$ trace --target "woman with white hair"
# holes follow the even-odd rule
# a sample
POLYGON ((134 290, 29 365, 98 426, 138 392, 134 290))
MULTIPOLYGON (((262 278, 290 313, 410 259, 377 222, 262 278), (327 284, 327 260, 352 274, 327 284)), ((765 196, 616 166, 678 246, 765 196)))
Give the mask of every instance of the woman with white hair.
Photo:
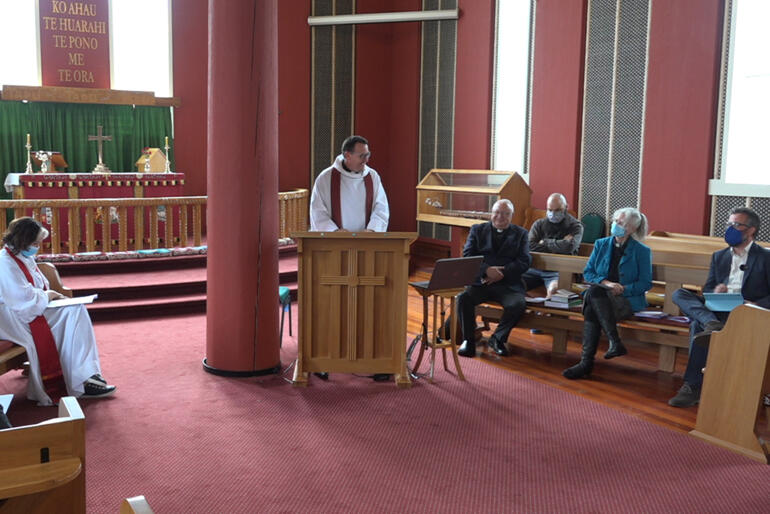
POLYGON ((583 308, 584 322, 582 354, 579 363, 563 371, 565 378, 578 379, 589 375, 593 368, 595 355, 602 329, 609 340, 609 350, 603 355, 606 360, 628 353, 618 334, 617 322, 631 316, 634 312, 642 310, 647 306, 645 294, 652 286, 652 273, 651 250, 641 242, 647 234, 647 219, 637 208, 627 207, 615 211, 611 228, 611 236, 599 239, 594 243, 594 248, 583 272, 585 281, 593 285, 584 293, 583 308))
POLYGON ((28 216, 12 220, 3 238, 4 247, 0 251, 0 339, 7 339, 25 348, 30 364, 27 396, 41 405, 50 405, 65 395, 87 398, 97 398, 111 395, 117 387, 108 384, 101 374, 99 358, 92 324, 84 305, 76 305, 54 308, 48 308, 49 301, 63 297, 60 293, 50 290, 48 281, 37 266, 34 256, 49 233, 38 221, 28 216))

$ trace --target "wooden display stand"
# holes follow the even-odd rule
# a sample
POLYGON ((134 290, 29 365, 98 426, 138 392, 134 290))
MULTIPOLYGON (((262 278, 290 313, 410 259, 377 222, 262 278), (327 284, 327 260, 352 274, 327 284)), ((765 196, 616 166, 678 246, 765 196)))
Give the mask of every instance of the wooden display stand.
MULTIPOLYGON (((61 152, 52 152, 49 162, 49 169, 46 173, 54 173, 61 172, 69 166, 66 161, 65 161, 61 152)), ((42 165, 42 161, 35 156, 35 152, 33 150, 30 155, 32 161, 39 169, 42 165)))
POLYGON ((377 373, 393 374, 398 387, 409 387, 411 383, 406 365, 406 330, 409 245, 417 237, 417 233, 325 232, 300 232, 291 235, 297 243, 298 261, 298 283, 299 330, 298 351, 293 384, 306 386, 309 372, 352 373, 372 374, 377 373))
POLYGON ((0 499, 6 499, 4 503, 0 503, 0 513, 52 513, 85 513, 85 418, 75 397, 62 397, 59 403, 58 418, 34 425, 13 428, 0 431, 0 499))
POLYGON ((530 206, 531 189, 521 175, 515 172, 488 170, 432 169, 416 187, 417 197, 417 221, 438 223, 468 228, 475 224, 490 220, 492 206, 497 200, 507 199, 513 202, 515 210, 512 223, 519 225, 524 225, 526 208, 530 206))
POLYGON ((764 463, 770 463, 770 448, 768 443, 761 444, 756 435, 755 428, 761 407, 763 393, 770 389, 770 311, 756 306, 742 305, 733 310, 724 329, 712 334, 695 429, 690 434, 764 463))

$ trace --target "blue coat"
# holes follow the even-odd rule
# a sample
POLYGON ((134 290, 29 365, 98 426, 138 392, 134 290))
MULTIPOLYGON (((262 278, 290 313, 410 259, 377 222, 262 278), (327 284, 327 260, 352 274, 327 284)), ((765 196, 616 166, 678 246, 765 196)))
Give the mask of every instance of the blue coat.
POLYGON ((505 231, 504 239, 498 251, 494 250, 492 239, 493 224, 489 222, 472 226, 463 250, 463 257, 476 256, 482 255, 484 259, 480 269, 480 273, 473 285, 481 285, 481 279, 486 275, 486 271, 489 266, 504 266, 502 283, 518 291, 524 292, 524 286, 520 276, 528 269, 531 263, 531 257, 529 252, 528 231, 516 225, 511 224, 505 231))
MULTIPOLYGON (((625 288, 622 295, 628 299, 634 312, 642 310, 647 306, 645 293, 652 288, 652 272, 651 251, 649 247, 630 237, 627 246, 619 264, 619 281, 625 288)), ((614 237, 607 237, 596 240, 593 249, 583 273, 585 281, 592 283, 599 283, 607 278, 611 261, 614 237)))
MULTIPOLYGON (((750 248, 745 266, 741 292, 745 300, 753 302, 766 309, 770 309, 770 251, 762 247, 755 242, 750 248)), ((717 284, 727 284, 732 264, 732 253, 729 247, 713 253, 707 281, 703 288, 703 292, 712 292, 717 284)))

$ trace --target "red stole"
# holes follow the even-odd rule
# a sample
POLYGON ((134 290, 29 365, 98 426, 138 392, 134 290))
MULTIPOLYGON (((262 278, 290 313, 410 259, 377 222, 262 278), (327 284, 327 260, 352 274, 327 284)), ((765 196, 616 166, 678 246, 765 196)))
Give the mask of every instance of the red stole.
MULTIPOLYGON (((339 228, 343 228, 341 213, 341 194, 340 190, 341 178, 341 173, 336 168, 332 168, 331 181, 332 220, 339 228)), ((370 172, 363 177, 366 191, 366 226, 368 227, 372 210, 373 198, 373 181, 370 172)))
MULTIPOLYGON (((44 390, 53 402, 58 402, 60 398, 66 394, 66 388, 61 367, 60 359, 54 338, 47 321, 44 316, 40 315, 29 324, 36 349, 41 373, 44 390)), ((29 282, 34 285, 34 281, 27 267, 11 252, 6 248, 5 250, 16 262, 29 282)))

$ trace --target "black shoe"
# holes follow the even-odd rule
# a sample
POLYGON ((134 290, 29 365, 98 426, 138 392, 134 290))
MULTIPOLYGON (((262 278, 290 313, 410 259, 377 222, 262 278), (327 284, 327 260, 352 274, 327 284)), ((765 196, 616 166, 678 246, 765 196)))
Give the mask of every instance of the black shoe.
POLYGON ((691 407, 699 403, 700 395, 700 388, 691 386, 686 381, 679 390, 677 394, 668 401, 668 405, 676 407, 691 407))
POLYGON ((372 376, 373 380, 377 382, 384 382, 389 381, 393 378, 391 374, 381 373, 377 373, 372 376))
POLYGON ((721 330, 724 326, 723 322, 717 321, 708 321, 704 326, 704 331, 697 333, 693 336, 693 343, 702 346, 709 347, 710 339, 712 332, 721 330))
POLYGON ((459 348, 457 353, 461 356, 466 357, 475 357, 476 353, 476 348, 474 342, 470 342, 466 340, 462 344, 459 348))
POLYGON ((508 351, 505 342, 500 341, 494 338, 489 338, 489 346, 497 355, 504 356, 508 356, 508 351))
POLYGON ((611 340, 608 350, 604 355, 604 359, 613 359, 611 358, 622 356, 628 354, 627 350, 620 340, 614 341, 611 340))
POLYGON ((112 395, 116 390, 116 386, 110 385, 103 381, 105 379, 98 379, 91 377, 84 382, 84 393, 79 397, 83 399, 102 398, 112 395))
POLYGON ((587 377, 589 376, 593 368, 593 362, 591 361, 582 360, 577 364, 562 371, 563 376, 567 378, 572 380, 587 377))
POLYGON ((329 378, 329 373, 327 372, 314 372, 313 374, 319 378, 323 380, 328 380, 329 378))

